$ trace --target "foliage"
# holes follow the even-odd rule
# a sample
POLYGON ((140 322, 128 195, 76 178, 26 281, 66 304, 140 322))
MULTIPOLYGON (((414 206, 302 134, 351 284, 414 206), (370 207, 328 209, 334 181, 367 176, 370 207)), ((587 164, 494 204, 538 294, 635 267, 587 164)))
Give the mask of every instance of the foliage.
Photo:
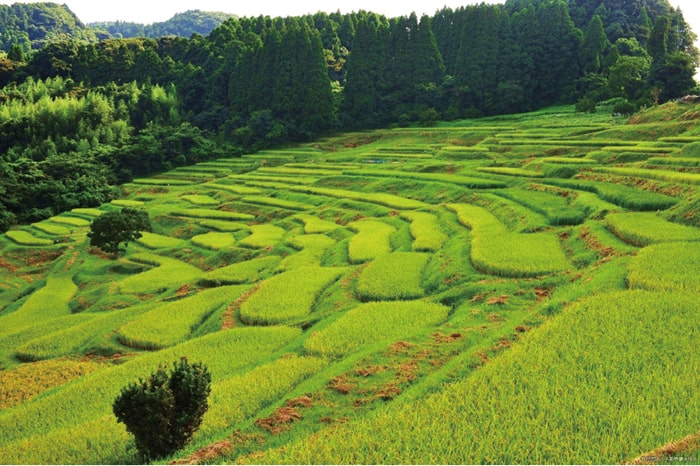
POLYGON ((123 21, 88 23, 89 27, 99 32, 104 32, 115 38, 132 38, 139 37, 158 38, 168 36, 178 36, 188 38, 195 34, 205 36, 232 16, 226 13, 208 12, 197 10, 189 10, 178 14, 165 21, 152 23, 147 25, 123 21))
POLYGON ((119 211, 109 212, 93 220, 90 231, 88 234, 91 246, 97 247, 114 256, 123 251, 122 244, 126 247, 130 241, 139 240, 142 231, 151 231, 152 227, 146 211, 127 207, 119 211))
POLYGON ((403 300, 415 299, 423 297, 425 292, 422 286, 422 275, 429 258, 429 254, 406 252, 396 252, 380 256, 373 261, 363 270, 358 279, 357 288, 357 294, 362 301, 403 300))
POLYGON ((171 454, 185 446, 199 426, 208 407, 207 399, 211 390, 211 377, 206 366, 201 363, 190 364, 184 356, 179 362, 174 363, 173 368, 168 374, 163 366, 147 378, 124 388, 113 404, 113 411, 119 422, 124 423, 130 433, 134 435, 137 448, 145 459, 153 459, 171 454))

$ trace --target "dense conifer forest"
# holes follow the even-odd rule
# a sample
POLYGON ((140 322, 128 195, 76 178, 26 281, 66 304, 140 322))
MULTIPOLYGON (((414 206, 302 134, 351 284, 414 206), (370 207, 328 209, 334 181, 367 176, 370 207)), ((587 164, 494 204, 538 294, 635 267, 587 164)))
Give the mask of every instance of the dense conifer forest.
POLYGON ((117 184, 141 176, 216 157, 305 141, 341 129, 366 129, 390 126, 429 125, 435 121, 523 112, 561 103, 576 103, 579 111, 594 112, 598 103, 613 100, 616 112, 625 113, 690 94, 697 86, 693 77, 698 58, 694 37, 680 10, 673 9, 666 0, 509 0, 503 5, 479 4, 437 11, 434 16, 388 18, 367 11, 288 17, 229 18, 207 36, 112 39, 100 40, 66 8, 51 4, 21 5, 0 8, 0 42, 6 52, 0 58, 0 230, 19 222, 32 222, 70 208, 95 206, 114 195, 117 184), (38 43, 34 36, 39 23, 46 33, 38 43))

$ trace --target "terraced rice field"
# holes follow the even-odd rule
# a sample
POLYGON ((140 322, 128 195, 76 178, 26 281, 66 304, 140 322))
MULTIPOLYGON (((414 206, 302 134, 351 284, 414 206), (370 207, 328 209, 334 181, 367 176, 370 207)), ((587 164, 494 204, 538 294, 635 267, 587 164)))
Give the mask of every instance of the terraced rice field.
MULTIPOLYGON (((310 144, 195 165, 125 185, 122 198, 100 208, 78 209, 30 226, 17 227, 0 238, 0 461, 10 463, 139 463, 128 435, 111 414, 111 404, 121 387, 182 356, 208 364, 213 380, 210 408, 190 447, 163 461, 219 463, 623 463, 700 431, 697 385, 700 363, 697 354, 700 253, 699 107, 669 103, 630 121, 605 114, 583 115, 563 107, 530 114, 329 137, 310 144), (147 210, 155 229, 129 245, 124 256, 114 261, 88 247, 86 235, 92 218, 122 207, 147 210)), ((692 443, 673 452, 667 462, 699 463, 698 450, 692 443)))

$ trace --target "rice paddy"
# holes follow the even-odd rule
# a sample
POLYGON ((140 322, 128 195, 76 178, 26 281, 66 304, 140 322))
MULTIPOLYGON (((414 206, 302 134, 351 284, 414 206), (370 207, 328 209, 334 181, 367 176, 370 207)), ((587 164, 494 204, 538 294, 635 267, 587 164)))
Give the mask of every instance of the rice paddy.
MULTIPOLYGON (((700 410, 696 393, 700 247, 697 120, 685 122, 682 133, 673 119, 646 115, 637 125, 603 111, 585 116, 564 106, 534 113, 335 136, 306 145, 197 164, 124 185, 119 199, 108 205, 71 211, 0 235, 0 460, 10 464, 137 464, 132 440, 111 414, 111 404, 121 387, 182 356, 206 362, 213 377, 210 408, 191 446, 162 462, 285 464, 624 463, 698 431, 700 410), (122 206, 145 209, 154 225, 113 261, 87 245, 85 234, 93 218, 122 206)), ((688 448, 676 454, 697 464, 697 449, 688 448)), ((674 112, 671 105, 650 112, 674 112)))

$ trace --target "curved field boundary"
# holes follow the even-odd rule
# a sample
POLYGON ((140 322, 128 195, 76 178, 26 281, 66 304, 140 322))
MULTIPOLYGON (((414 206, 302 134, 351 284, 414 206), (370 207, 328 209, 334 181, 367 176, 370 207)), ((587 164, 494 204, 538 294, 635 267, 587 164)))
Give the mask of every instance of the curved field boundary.
POLYGON ((280 264, 281 260, 280 256, 268 256, 238 263, 223 267, 207 273, 202 280, 214 282, 225 285, 230 285, 247 283, 251 283, 259 280, 264 272, 272 270, 280 264))
POLYGON ((330 221, 324 220, 316 216, 309 214, 299 214, 294 217, 304 223, 304 232, 307 234, 317 234, 328 233, 343 227, 342 226, 330 221))
POLYGON ((700 248, 697 243, 675 242, 656 244, 643 248, 637 256, 633 258, 629 266, 628 283, 630 287, 655 291, 700 293, 700 248))
POLYGON ((287 190, 342 199, 348 199, 352 200, 378 204, 384 206, 397 209, 403 209, 410 210, 428 207, 428 205, 423 202, 407 198, 385 193, 368 193, 339 189, 326 188, 309 186, 288 186, 287 190))
POLYGON ((136 240, 136 242, 147 248, 151 249, 172 248, 176 248, 184 244, 184 240, 180 239, 148 232, 142 232, 141 237, 136 240))
POLYGON ((153 269, 130 276, 120 281, 118 285, 121 292, 125 294, 139 294, 158 293, 172 287, 178 287, 184 284, 189 283, 201 277, 204 272, 197 268, 185 262, 170 258, 153 254, 135 254, 127 258, 133 261, 153 266, 153 269))
POLYGON ((49 246, 54 244, 54 240, 44 238, 40 238, 35 236, 31 233, 27 231, 21 230, 10 230, 5 233, 6 237, 15 243, 22 246, 35 247, 49 246))
POLYGON ((366 169, 364 170, 348 170, 344 172, 345 175, 358 176, 368 176, 386 178, 396 178, 413 179, 428 182, 437 182, 453 184, 475 189, 490 189, 503 188, 508 185, 500 181, 491 180, 475 177, 443 173, 427 173, 405 172, 394 170, 376 170, 366 169))
POLYGON ((219 250, 233 246, 236 242, 234 236, 228 232, 210 232, 203 234, 194 236, 190 241, 195 245, 206 249, 219 250))
POLYGON ((347 271, 346 269, 316 267, 295 269, 275 276, 263 282, 254 294, 240 305, 240 317, 243 322, 250 325, 271 325, 293 321, 307 317, 312 311, 318 297, 323 291, 347 271))
POLYGON ((340 357, 366 346, 382 342, 389 342, 408 338, 429 328, 443 322, 447 319, 449 308, 440 304, 423 301, 402 301, 383 303, 366 303, 347 312, 333 323, 313 334, 305 341, 304 347, 313 353, 335 358, 340 357))
POLYGON ((414 241, 412 246, 414 251, 419 252, 435 252, 442 248, 448 239, 447 235, 442 231, 438 217, 434 214, 422 212, 413 212, 410 211, 401 213, 401 218, 405 219, 411 222, 410 231, 414 241))
POLYGON ((255 216, 248 214, 234 212, 230 212, 221 210, 192 208, 184 210, 183 209, 171 211, 171 214, 175 216, 188 217, 202 219, 225 220, 243 221, 248 220, 254 220, 255 216))
POLYGON ((350 223, 348 227, 357 232, 350 240, 348 247, 349 258, 351 263, 357 264, 369 261, 392 251, 392 247, 390 241, 390 236, 397 230, 392 226, 377 220, 365 220, 350 223))
POLYGON ((380 256, 363 269, 358 279, 356 290, 359 300, 366 301, 407 300, 424 297, 425 291, 422 286, 422 280, 423 272, 430 258, 430 254, 409 252, 396 252, 380 256))
POLYGON ((642 247, 656 243, 686 241, 700 241, 700 229, 670 222, 653 213, 641 213, 631 212, 611 214, 606 217, 606 227, 624 241, 635 246, 642 247))
POLYGON ((285 258, 279 266, 279 270, 285 271, 305 267, 320 267, 322 258, 327 250, 331 247, 336 244, 336 241, 322 234, 313 234, 311 235, 302 235, 294 237, 285 243, 300 251, 285 258))
POLYGON ((614 175, 629 176, 678 183, 682 183, 696 185, 700 185, 700 174, 694 173, 685 173, 663 170, 622 167, 598 167, 594 170, 598 172, 609 173, 614 175))
POLYGON ((250 227, 251 235, 239 241, 239 245, 245 247, 256 249, 262 249, 272 247, 280 241, 286 235, 286 231, 282 228, 269 224, 263 224, 261 225, 254 225, 250 227))

